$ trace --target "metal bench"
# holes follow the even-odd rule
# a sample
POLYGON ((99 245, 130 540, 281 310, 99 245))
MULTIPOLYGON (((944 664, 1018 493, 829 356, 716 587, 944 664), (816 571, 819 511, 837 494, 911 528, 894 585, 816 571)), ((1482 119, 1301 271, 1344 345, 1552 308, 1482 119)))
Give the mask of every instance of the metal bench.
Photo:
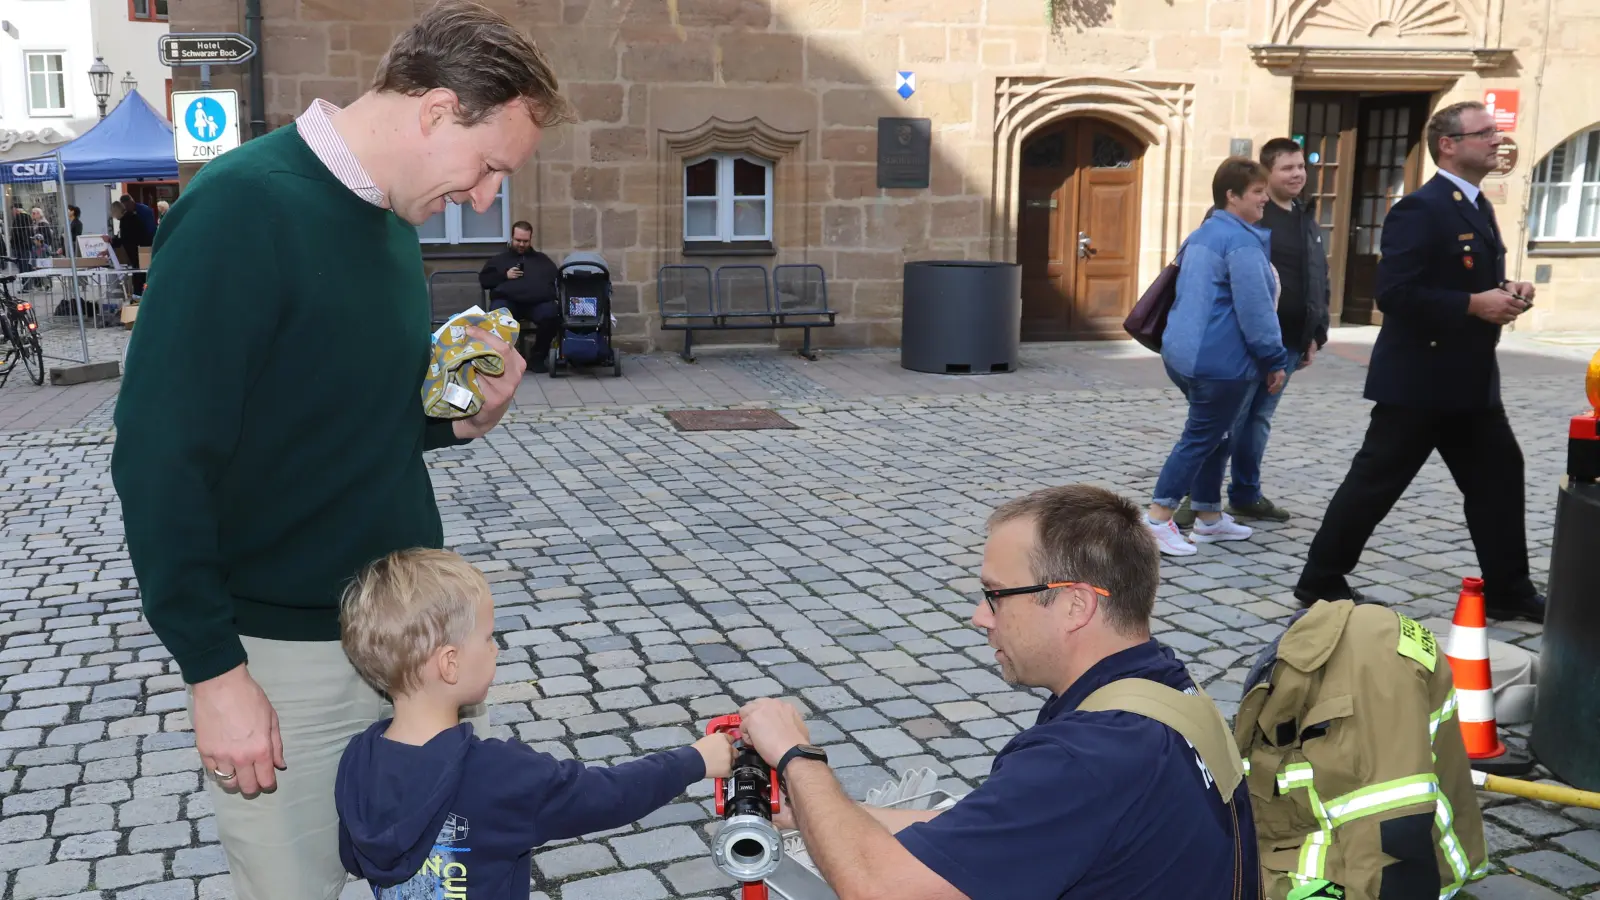
POLYGON ((483 309, 488 310, 488 292, 482 289, 477 270, 441 270, 433 273, 428 279, 432 326, 436 329, 445 324, 451 317, 476 305, 483 309))
POLYGON ((819 264, 786 264, 775 266, 770 275, 764 266, 748 264, 720 266, 714 273, 704 265, 669 264, 658 270, 657 298, 662 330, 684 332, 684 346, 680 355, 685 361, 693 362, 693 333, 699 331, 761 330, 798 327, 804 331, 803 345, 796 352, 805 359, 816 360, 817 354, 811 345, 811 329, 834 326, 837 313, 828 306, 825 273, 819 264))

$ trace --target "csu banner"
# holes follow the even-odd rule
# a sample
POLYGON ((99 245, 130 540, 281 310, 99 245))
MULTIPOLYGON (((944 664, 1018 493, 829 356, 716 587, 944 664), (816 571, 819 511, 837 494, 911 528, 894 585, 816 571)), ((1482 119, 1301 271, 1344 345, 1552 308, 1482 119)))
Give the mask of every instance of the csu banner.
POLYGON ((48 182, 57 180, 57 161, 51 157, 0 163, 0 183, 27 183, 48 182))

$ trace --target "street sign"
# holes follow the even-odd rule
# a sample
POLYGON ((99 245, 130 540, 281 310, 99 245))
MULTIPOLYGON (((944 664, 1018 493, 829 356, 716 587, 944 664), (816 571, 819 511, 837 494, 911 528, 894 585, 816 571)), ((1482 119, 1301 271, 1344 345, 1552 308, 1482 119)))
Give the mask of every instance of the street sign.
POLYGON ((244 63, 257 53, 257 46, 244 35, 233 33, 217 33, 213 34, 165 34, 158 39, 158 52, 162 64, 169 66, 225 65, 244 63))
POLYGON ((1519 90, 1492 90, 1485 93, 1484 104, 1498 130, 1502 132, 1512 132, 1516 130, 1519 107, 1519 90))
POLYGON ((238 94, 233 90, 173 92, 171 113, 176 158, 178 162, 207 162, 238 146, 240 142, 238 122, 238 94))

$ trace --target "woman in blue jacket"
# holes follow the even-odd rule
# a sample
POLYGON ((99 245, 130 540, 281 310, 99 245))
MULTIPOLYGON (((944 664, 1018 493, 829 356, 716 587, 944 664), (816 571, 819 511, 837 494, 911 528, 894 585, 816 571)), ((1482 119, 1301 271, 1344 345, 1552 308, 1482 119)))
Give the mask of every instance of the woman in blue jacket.
POLYGON ((1257 225, 1268 201, 1266 169, 1251 159, 1235 157, 1225 160, 1214 175, 1212 189, 1215 208, 1182 247, 1176 298, 1163 334, 1162 357, 1168 375, 1189 401, 1187 421, 1158 478, 1146 521, 1164 554, 1189 555, 1198 551, 1171 519, 1186 494, 1197 516, 1191 535, 1198 542, 1248 539, 1252 531, 1222 512, 1222 481, 1230 446, 1230 429, 1244 403, 1261 387, 1274 394, 1285 384, 1287 360, 1276 313, 1277 279, 1270 263, 1270 233, 1257 225))

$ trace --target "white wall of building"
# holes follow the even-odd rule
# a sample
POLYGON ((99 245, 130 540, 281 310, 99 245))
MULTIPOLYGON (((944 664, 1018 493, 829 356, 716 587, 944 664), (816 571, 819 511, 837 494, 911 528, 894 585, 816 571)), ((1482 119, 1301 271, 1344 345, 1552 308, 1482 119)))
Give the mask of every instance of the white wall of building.
POLYGON ((87 73, 93 62, 94 39, 89 0, 0 0, 0 147, 10 144, 0 155, 0 159, 20 159, 48 152, 55 144, 79 134, 98 120, 98 110, 87 73), (28 56, 35 53, 60 54, 62 95, 61 109, 42 111, 34 109, 30 103, 28 56), (50 134, 50 140, 38 141, 40 133, 50 134))
MULTIPOLYGON (((127 13, 128 0, 93 0, 93 19, 94 41, 98 52, 112 70, 110 107, 123 97, 121 81, 131 72, 144 99, 170 120, 170 111, 166 107, 166 80, 171 77, 171 69, 160 62, 157 49, 158 39, 169 31, 167 22, 132 21, 127 13)), ((43 2, 43 0, 13 0, 13 2, 43 2)))

